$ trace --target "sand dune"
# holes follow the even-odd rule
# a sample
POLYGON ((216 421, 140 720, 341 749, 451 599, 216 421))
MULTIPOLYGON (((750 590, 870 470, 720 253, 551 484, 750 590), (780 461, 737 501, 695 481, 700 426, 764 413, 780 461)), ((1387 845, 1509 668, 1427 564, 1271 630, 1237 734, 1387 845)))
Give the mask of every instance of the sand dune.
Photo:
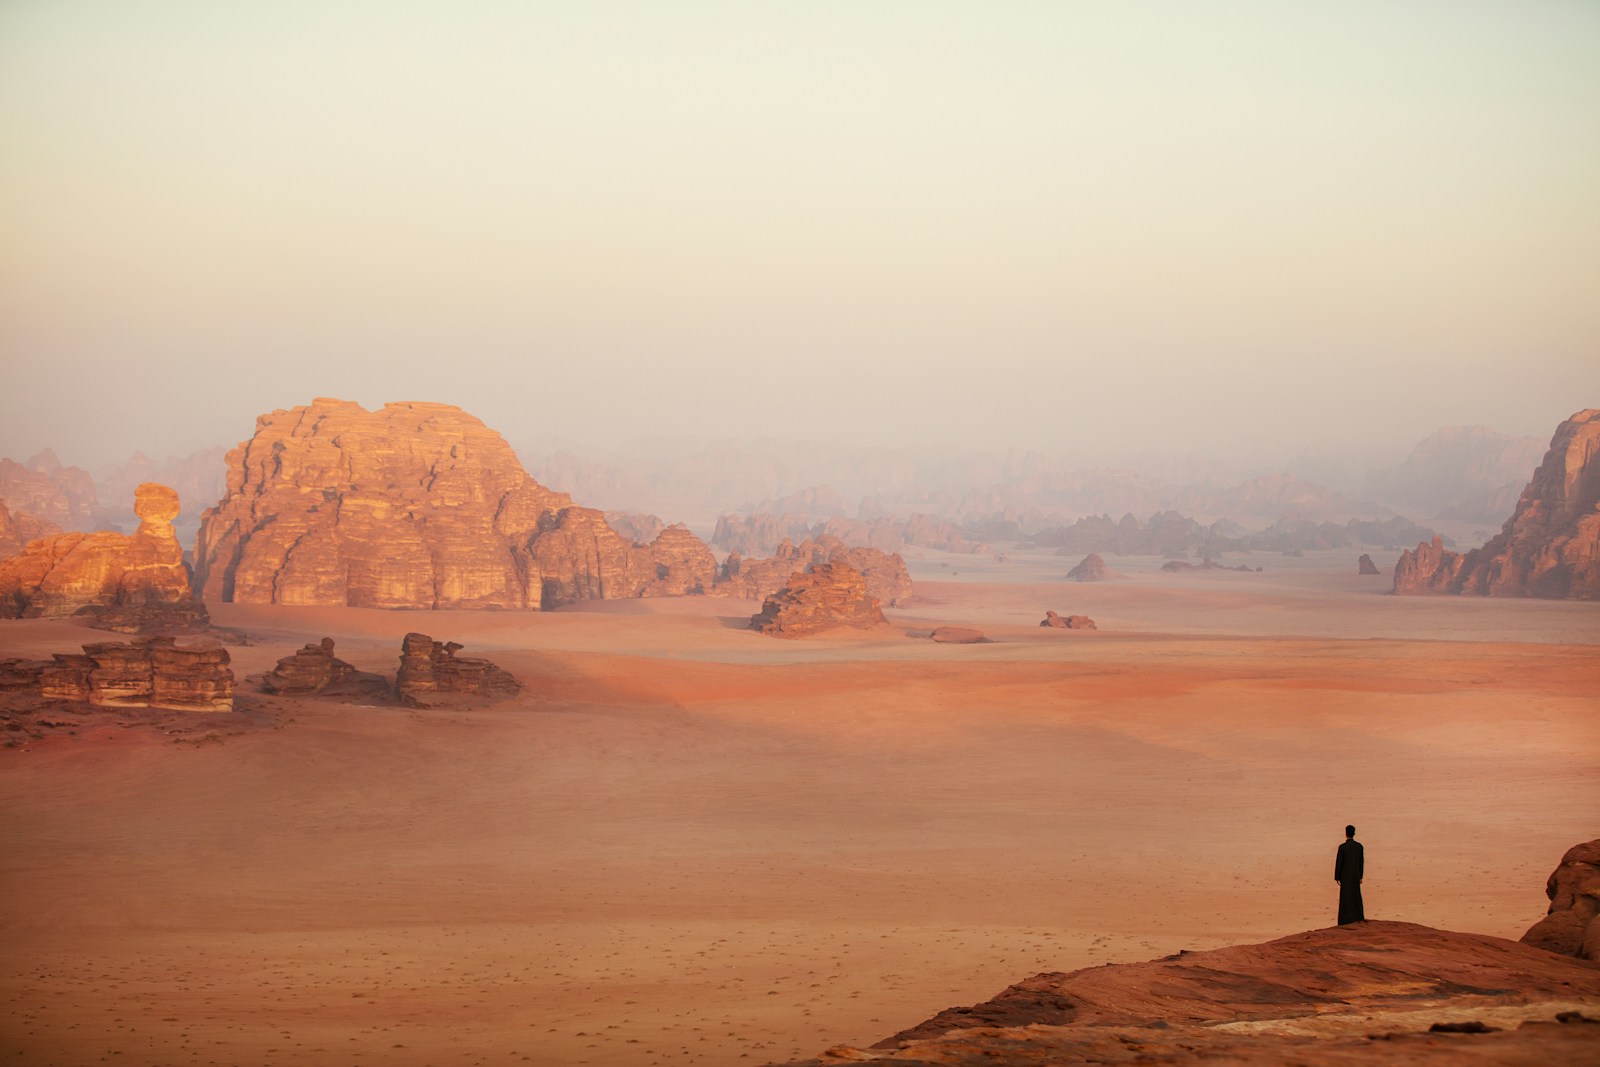
MULTIPOLYGON (((1368 915, 1515 938, 1543 913, 1542 881, 1567 846, 1595 835, 1600 738, 1591 703, 1600 682, 1600 612, 1571 603, 1400 600, 1310 564, 1290 573, 1134 580, 1109 586, 919 577, 920 601, 892 614, 893 630, 784 643, 738 628, 753 605, 722 600, 634 601, 545 614, 215 607, 215 621, 255 637, 233 652, 240 677, 258 673, 306 640, 333 635, 340 655, 366 670, 393 671, 402 634, 417 628, 497 660, 527 685, 517 702, 464 713, 245 697, 237 714, 168 731, 136 713, 90 716, 0 753, 0 796, 5 804, 0 1056, 29 1064, 342 1063, 736 1064, 797 1058, 838 1042, 864 1045, 949 1005, 980 1001, 1023 975, 1276 937, 1333 921, 1332 851, 1351 820, 1368 848, 1368 915), (953 647, 904 637, 929 621, 981 626, 996 643, 953 647), (1044 608, 1095 615, 1095 634, 1039 630, 1044 608)), ((0 655, 70 650, 94 634, 60 622, 0 622, 0 655)))

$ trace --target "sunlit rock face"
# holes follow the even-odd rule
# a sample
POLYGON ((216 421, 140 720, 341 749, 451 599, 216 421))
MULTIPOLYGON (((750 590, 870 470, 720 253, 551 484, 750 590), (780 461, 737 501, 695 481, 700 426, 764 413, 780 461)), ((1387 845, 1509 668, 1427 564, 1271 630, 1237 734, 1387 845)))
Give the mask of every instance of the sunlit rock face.
POLYGON ((766 598, 761 612, 752 618, 751 627, 759 631, 776 637, 802 637, 842 627, 869 629, 887 624, 878 600, 869 593, 865 577, 845 562, 817 563, 807 572, 794 574, 784 587, 766 598))
POLYGON ((1558 426, 1548 451, 1499 534, 1482 547, 1461 554, 1445 548, 1438 537, 1403 554, 1395 567, 1394 592, 1403 594, 1432 593, 1584 599, 1600 599, 1600 409, 1582 410, 1558 426))
POLYGON ((184 711, 213 712, 232 711, 235 681, 227 649, 213 639, 180 646, 172 636, 151 636, 127 642, 105 642, 84 645, 82 654, 56 654, 48 661, 0 660, 0 691, 35 693, 44 700, 75 702, 106 708, 134 708, 153 707, 184 711))
POLYGON ((206 621, 204 608, 192 589, 190 574, 171 523, 180 510, 177 493, 164 485, 145 483, 135 490, 135 511, 142 523, 132 536, 113 532, 59 534, 33 541, 19 554, 0 563, 0 617, 60 617, 85 614, 95 625, 128 633, 161 628, 181 628, 206 621))
POLYGON ((505 440, 472 415, 446 404, 400 401, 371 412, 352 402, 319 398, 313 404, 259 417, 255 437, 229 452, 227 492, 204 516, 197 544, 197 579, 206 597, 223 602, 392 608, 470 608, 547 609, 586 600, 690 592, 709 584, 709 550, 687 531, 665 531, 651 546, 638 545, 616 533, 598 510, 575 506, 568 495, 550 490, 530 478, 505 440))

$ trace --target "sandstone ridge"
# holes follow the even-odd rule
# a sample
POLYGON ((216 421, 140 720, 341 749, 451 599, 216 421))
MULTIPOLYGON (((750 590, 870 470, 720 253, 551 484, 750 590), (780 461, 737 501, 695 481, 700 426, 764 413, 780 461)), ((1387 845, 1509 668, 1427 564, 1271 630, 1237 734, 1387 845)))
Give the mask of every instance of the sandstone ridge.
POLYGON ((1483 546, 1462 554, 1449 550, 1438 536, 1402 554, 1395 568, 1393 592, 1401 594, 1466 594, 1600 600, 1600 409, 1585 409, 1558 426, 1547 453, 1520 496, 1515 510, 1497 535, 1483 546))
POLYGON ((227 650, 214 640, 179 646, 171 636, 152 636, 125 643, 113 642, 85 644, 81 655, 56 653, 51 660, 0 659, 0 691, 20 692, 51 701, 79 702, 102 708, 160 708, 185 711, 220 712, 233 710, 234 679, 227 650))

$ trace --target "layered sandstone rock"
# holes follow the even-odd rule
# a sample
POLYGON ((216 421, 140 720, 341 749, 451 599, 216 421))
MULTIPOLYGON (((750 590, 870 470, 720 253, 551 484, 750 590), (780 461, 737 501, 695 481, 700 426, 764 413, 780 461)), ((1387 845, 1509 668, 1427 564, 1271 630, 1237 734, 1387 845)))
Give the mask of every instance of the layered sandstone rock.
POLYGON ((1600 838, 1574 846, 1567 851, 1547 881, 1546 894, 1550 901, 1548 914, 1525 933, 1520 940, 1525 944, 1576 958, 1600 962, 1600 838))
POLYGON ((649 555, 653 573, 643 590, 645 596, 677 596, 709 593, 714 585, 718 569, 716 559, 707 545, 680 523, 664 528, 649 546, 649 555))
POLYGON ((752 617, 751 627, 773 637, 802 637, 840 627, 867 629, 888 624, 877 599, 868 592, 866 579, 845 562, 815 563, 808 572, 794 573, 784 587, 766 598, 761 612, 752 617))
POLYGON ((1369 554, 1363 553, 1358 560, 1358 575, 1380 575, 1380 570, 1372 559, 1369 554))
POLYGON ((20 554, 28 544, 37 539, 62 533, 61 527, 21 510, 11 511, 4 500, 0 498, 0 560, 20 554))
POLYGON ((135 511, 142 521, 136 533, 130 536, 111 532, 60 534, 33 541, 22 553, 0 563, 0 618, 86 616, 93 626, 125 632, 183 629, 206 622, 205 608, 192 589, 189 571, 171 524, 180 507, 176 493, 168 487, 146 482, 136 490, 135 511))
POLYGON ((1109 572, 1104 560, 1098 553, 1089 553, 1079 564, 1067 572, 1067 579, 1082 582, 1102 581, 1107 579, 1109 572))
POLYGON ((371 697, 387 694, 390 688, 386 679, 378 675, 362 671, 334 655, 335 643, 332 638, 324 638, 318 643, 309 643, 293 654, 279 660, 274 668, 264 677, 262 686, 265 692, 276 695, 353 695, 371 697))
POLYGON ((91 475, 81 468, 63 465, 51 450, 47 449, 20 464, 10 459, 0 459, 0 496, 12 509, 24 511, 63 530, 89 530, 96 505, 96 489, 91 475))
POLYGON ((1584 599, 1600 599, 1600 408, 1580 411, 1559 426, 1545 456, 1499 534, 1482 547, 1461 554, 1448 550, 1437 537, 1402 555, 1395 568, 1394 592, 1404 594, 1432 593, 1584 599))
POLYGON ((402 645, 400 665, 395 684, 395 692, 401 703, 416 707, 427 707, 444 704, 493 700, 514 694, 522 687, 513 676, 486 659, 456 656, 462 644, 437 642, 427 635, 413 632, 406 635, 402 645))
POLYGON ((782 588, 790 576, 815 564, 838 561, 845 563, 864 576, 870 593, 883 604, 898 606, 911 598, 912 582, 902 557, 868 547, 850 547, 832 536, 823 535, 815 540, 804 541, 797 545, 785 540, 771 559, 747 559, 735 552, 730 554, 717 575, 715 593, 761 600, 782 588))
POLYGON ((320 398, 311 405, 260 417, 255 436, 228 454, 228 488, 224 499, 205 513, 198 541, 197 577, 206 596, 233 602, 412 608, 551 608, 590 599, 637 597, 671 589, 688 589, 704 581, 704 557, 691 561, 687 530, 646 547, 618 534, 598 510, 573 506, 569 496, 546 489, 526 474, 507 442, 475 418, 448 404, 393 402, 372 413, 351 402, 320 398))
POLYGON ((1039 623, 1039 627, 1087 630, 1094 630, 1098 627, 1091 618, 1085 615, 1077 614, 1066 616, 1062 616, 1051 610, 1047 610, 1045 618, 1039 623))
POLYGON ((227 649, 212 640, 179 646, 171 636, 153 636, 127 643, 105 642, 84 645, 82 654, 55 654, 50 661, 0 660, 0 691, 35 691, 44 700, 82 702, 108 708, 152 707, 186 711, 215 712, 233 710, 234 680, 227 649))

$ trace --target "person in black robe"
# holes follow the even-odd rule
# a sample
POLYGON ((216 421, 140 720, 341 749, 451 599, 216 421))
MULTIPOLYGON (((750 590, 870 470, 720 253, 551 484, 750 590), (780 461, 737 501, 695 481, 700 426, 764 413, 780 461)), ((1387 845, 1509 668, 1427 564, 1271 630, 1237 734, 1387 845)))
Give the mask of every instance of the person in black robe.
POLYGON ((1354 839, 1355 829, 1353 825, 1346 825, 1346 839, 1337 849, 1334 877, 1340 888, 1338 914, 1338 925, 1365 921, 1364 909, 1361 892, 1361 883, 1364 871, 1364 850, 1362 845, 1354 839))

